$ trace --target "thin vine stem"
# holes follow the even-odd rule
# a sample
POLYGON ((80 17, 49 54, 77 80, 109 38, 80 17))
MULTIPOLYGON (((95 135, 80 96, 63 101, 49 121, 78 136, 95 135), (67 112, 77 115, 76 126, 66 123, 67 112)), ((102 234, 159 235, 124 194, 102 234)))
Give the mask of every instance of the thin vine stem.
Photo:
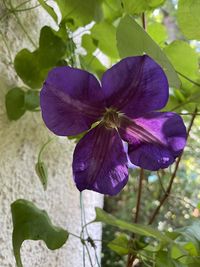
POLYGON ((185 75, 180 72, 176 70, 176 73, 183 77, 183 78, 187 80, 191 83, 192 83, 197 86, 200 87, 200 83, 197 82, 191 79, 185 75))
MULTIPOLYGON (((140 209, 141 205, 142 188, 144 176, 144 169, 141 168, 140 171, 139 179, 138 192, 137 198, 136 211, 134 221, 136 223, 138 222, 140 209)), ((130 267, 132 266, 137 254, 135 255, 134 255, 131 253, 129 253, 128 256, 126 267, 130 267)), ((133 233, 132 238, 134 238, 134 234, 133 233)))
POLYGON ((89 249, 86 243, 85 242, 85 247, 87 252, 90 263, 91 267, 93 267, 93 264, 92 259, 90 254, 89 249))
POLYGON ((29 2, 33 1, 32 0, 28 0, 16 6, 15 8, 11 9, 7 7, 6 2, 5 0, 3 2, 5 6, 8 11, 8 12, 3 15, 0 19, 0 22, 2 20, 11 13, 13 13, 13 11, 17 10, 17 9, 26 4, 29 2))
POLYGON ((138 194, 137 199, 136 212, 134 222, 137 223, 139 218, 140 209, 141 205, 141 202, 142 188, 144 176, 144 169, 141 168, 139 178, 138 194))
MULTIPOLYGON (((84 229, 83 213, 83 209, 82 202, 83 204, 82 199, 82 192, 80 192, 80 201, 81 217, 81 227, 82 229, 81 234, 81 238, 84 239, 84 231, 83 227, 84 229)), ((83 267, 86 267, 85 256, 85 243, 82 243, 83 260, 83 267)))
POLYGON ((12 2, 13 1, 9 0, 9 4, 13 14, 16 20, 21 28, 22 29, 29 40, 34 47, 34 48, 38 48, 37 47, 35 43, 32 39, 23 25, 20 20, 18 16, 15 11, 15 9, 12 4, 12 2))
MULTIPOLYGON (((83 213, 84 227, 87 235, 93 242, 94 240, 90 238, 90 234, 89 234, 87 226, 89 225, 87 224, 86 219, 85 210, 83 196, 82 198, 82 209, 83 213)), ((100 265, 96 250, 96 247, 94 246, 92 246, 94 250, 96 260, 98 267, 101 267, 101 265, 100 265)), ((86 240, 89 242, 89 241, 87 238, 86 240)))
MULTIPOLYGON (((189 205, 194 209, 197 207, 193 205, 188 201, 184 200, 181 196, 174 195, 170 193, 170 197, 177 199, 184 202, 185 203, 189 205)), ((159 172, 157 172, 158 177, 160 185, 161 185, 161 188, 164 194, 166 193, 166 189, 165 189, 160 176, 159 172)))
MULTIPOLYGON (((183 153, 183 151, 176 162, 175 168, 173 173, 172 174, 167 188, 164 194, 160 200, 160 203, 153 213, 151 217, 150 216, 149 224, 152 224, 159 213, 161 208, 165 203, 171 192, 172 186, 178 170, 180 162, 182 158, 183 153)), ((188 139, 190 132, 194 123, 195 118, 198 111, 197 107, 196 107, 192 116, 189 126, 188 125, 187 138, 185 139, 188 139)))
POLYGON ((41 161, 41 157, 43 152, 49 144, 50 143, 54 140, 55 140, 56 137, 52 137, 54 138, 50 138, 46 143, 44 143, 40 150, 39 154, 38 155, 38 162, 41 161))
POLYGON ((11 52, 5 37, 4 36, 4 35, 1 31, 0 29, 0 34, 2 37, 2 39, 7 49, 10 60, 10 62, 13 66, 13 62, 11 52))

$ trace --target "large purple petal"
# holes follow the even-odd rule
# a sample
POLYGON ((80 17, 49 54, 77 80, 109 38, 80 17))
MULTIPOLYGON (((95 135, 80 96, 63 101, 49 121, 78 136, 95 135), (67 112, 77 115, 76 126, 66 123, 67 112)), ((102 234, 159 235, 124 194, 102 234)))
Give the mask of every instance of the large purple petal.
POLYGON ((102 90, 98 81, 93 75, 85 71, 69 67, 58 67, 50 71, 41 91, 40 98, 40 102, 43 120, 48 128, 56 134, 62 136, 75 135, 89 129, 94 122, 101 117, 104 105, 102 90))
POLYGON ((181 117, 175 113, 167 112, 159 113, 161 112, 153 112, 143 117, 132 120, 124 117, 121 122, 121 128, 118 130, 123 140, 125 140, 129 145, 128 152, 130 160, 132 163, 145 169, 152 170, 157 170, 161 168, 165 168, 174 162, 176 157, 180 155, 186 143, 186 129, 183 122, 181 117))
POLYGON ((161 67, 147 55, 142 56, 129 57, 122 60, 111 68, 105 72, 102 78, 102 85, 104 93, 106 97, 106 103, 108 107, 113 106, 124 113, 131 118, 135 118, 142 114, 145 114, 146 112, 158 110, 164 107, 168 100, 169 89, 168 86, 168 82, 165 74, 161 67))
POLYGON ((76 147, 74 152, 73 161, 73 172, 74 178, 77 188, 81 191, 87 189, 95 191, 101 193, 110 195, 114 195, 118 193, 125 185, 127 183, 128 177, 127 156, 124 150, 123 145, 118 133, 115 129, 107 129, 100 125, 99 125, 86 134, 79 142, 76 147))

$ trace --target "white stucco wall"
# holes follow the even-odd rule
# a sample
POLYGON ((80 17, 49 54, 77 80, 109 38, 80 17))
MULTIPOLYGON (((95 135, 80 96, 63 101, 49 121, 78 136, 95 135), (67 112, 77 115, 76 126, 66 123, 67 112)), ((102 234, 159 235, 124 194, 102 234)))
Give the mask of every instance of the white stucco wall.
MULTIPOLYGON (((24 198, 33 201, 37 206, 46 210, 54 223, 76 234, 79 234, 81 221, 80 216, 79 193, 75 187, 73 182, 71 170, 72 155, 75 144, 66 138, 58 139, 52 142, 44 153, 44 160, 47 165, 49 173, 48 191, 44 192, 39 180, 35 173, 34 167, 41 145, 45 143, 52 134, 46 129, 42 121, 40 113, 32 113, 28 112, 19 120, 15 122, 10 122, 7 117, 4 103, 5 99, 5 95, 9 88, 20 84, 11 64, 9 62, 9 56, 8 51, 0 34, 0 267, 12 267, 16 266, 14 257, 12 251, 12 224, 10 208, 10 204, 18 198, 24 198)), ((28 241, 24 242, 21 251, 24 267, 82 267, 82 247, 78 239, 70 237, 67 243, 60 250, 52 251, 48 250, 42 241, 28 241)), ((14 15, 10 15, 0 22, 0 28, 6 38, 9 47, 14 59, 16 52, 25 47, 32 49, 32 46, 13 16, 14 15)), ((31 11, 21 13, 20 18, 22 23, 35 41, 38 41, 39 30, 44 24, 48 25, 54 23, 42 8, 38 8, 31 11)), ((94 206, 103 206, 103 199, 102 195, 92 192, 84 192, 84 200, 86 211, 86 218, 89 222, 94 216, 94 206)), ((91 234, 94 239, 101 239, 101 226, 97 224, 91 226, 91 234)), ((0 17, 6 12, 0 0, 0 17)), ((14 5, 24 1, 12 0, 14 5)), ((31 1, 31 5, 34 5, 34 1, 31 1)), ((90 266, 88 260, 86 266, 90 266)))

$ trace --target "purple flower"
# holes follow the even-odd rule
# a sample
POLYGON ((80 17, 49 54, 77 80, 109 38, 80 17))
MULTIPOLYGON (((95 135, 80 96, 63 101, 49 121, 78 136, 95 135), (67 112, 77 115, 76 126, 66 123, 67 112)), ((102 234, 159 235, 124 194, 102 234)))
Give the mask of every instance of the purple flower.
POLYGON ((73 174, 76 185, 79 190, 90 189, 104 194, 115 195, 124 187, 128 179, 128 156, 132 164, 148 170, 156 170, 167 167, 174 162, 176 157, 180 155, 186 143, 186 130, 181 117, 174 113, 168 112, 156 112, 167 104, 169 91, 167 79, 161 67, 145 54, 144 56, 130 57, 122 60, 104 73, 100 85, 96 78, 91 74, 85 71, 79 69, 68 67, 58 67, 50 71, 41 92, 41 106, 43 119, 47 127, 57 135, 64 136, 76 135, 88 130, 88 131, 76 146, 73 157, 73 174), (128 153, 125 152, 122 140, 128 143, 128 153))

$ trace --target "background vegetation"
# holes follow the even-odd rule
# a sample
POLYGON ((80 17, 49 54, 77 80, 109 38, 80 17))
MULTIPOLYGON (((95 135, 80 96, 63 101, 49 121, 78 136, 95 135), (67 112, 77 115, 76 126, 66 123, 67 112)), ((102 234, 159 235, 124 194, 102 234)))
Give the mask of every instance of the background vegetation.
MULTIPOLYGON (((178 112, 182 116, 188 128, 188 143, 183 155, 175 164, 168 169, 157 172, 151 172, 135 169, 131 171, 131 177, 128 184, 117 197, 105 197, 105 210, 123 221, 118 220, 97 209, 97 220, 105 223, 103 234, 102 266, 106 267, 113 266, 130 266, 139 259, 138 266, 171 267, 178 267, 182 266, 195 267, 200 266, 200 236, 199 209, 200 195, 199 191, 200 177, 199 165, 200 157, 199 135, 200 123, 198 108, 200 103, 200 78, 199 69, 200 37, 200 0, 140 0, 55 0, 62 16, 59 21, 57 14, 47 1, 42 0, 34 1, 29 0, 16 5, 15 1, 3 0, 6 12, 1 15, 0 21, 6 20, 7 16, 12 13, 18 24, 24 29, 24 34, 35 48, 32 52, 23 46, 11 62, 17 74, 22 81, 9 91, 5 97, 5 102, 8 118, 12 120, 22 119, 26 112, 39 112, 39 92, 49 70, 55 66, 67 65, 82 68, 91 72, 100 78, 105 70, 121 58, 129 56, 148 54, 162 66, 168 78, 170 85, 170 99, 165 110, 178 112), (32 40, 31 32, 27 32, 25 26, 21 25, 20 18, 21 12, 29 12, 41 5, 55 21, 55 29, 44 25, 40 32, 40 40, 32 40), (149 222, 152 226, 146 226, 149 222)), ((49 222, 48 215, 42 214, 38 208, 24 200, 12 204, 12 210, 14 226, 13 245, 18 266, 22 266, 19 252, 22 241, 26 239, 43 239, 50 249, 58 248, 66 241, 69 234, 66 230, 59 229, 59 234, 54 234, 55 227, 49 222), (23 233, 19 231, 24 222, 31 221, 35 213, 40 217, 36 228, 28 228, 23 233), (42 227, 49 228, 49 234, 47 238, 42 235, 42 227)), ((36 169, 45 189, 47 185, 47 174, 45 163, 38 158, 36 169)), ((83 246, 95 248, 92 238, 79 236, 83 246)), ((8 43, 4 35, 0 32, 1 36, 8 50, 8 43)))

